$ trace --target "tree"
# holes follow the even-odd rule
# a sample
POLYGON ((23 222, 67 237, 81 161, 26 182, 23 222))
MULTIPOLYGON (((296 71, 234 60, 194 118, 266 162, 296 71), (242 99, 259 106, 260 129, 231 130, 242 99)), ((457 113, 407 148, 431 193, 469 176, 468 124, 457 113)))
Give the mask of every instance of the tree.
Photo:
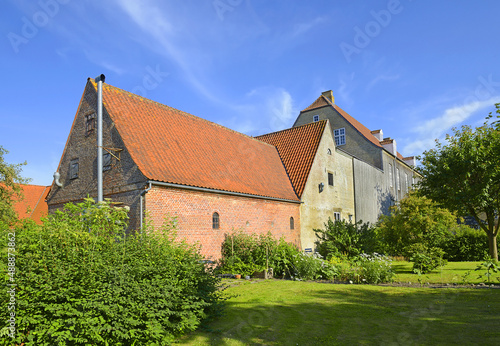
POLYGON ((377 230, 384 251, 388 254, 395 255, 402 255, 408 257, 412 256, 416 248, 424 248, 428 249, 439 248, 449 236, 452 230, 458 227, 456 215, 448 210, 438 206, 437 203, 423 196, 419 196, 416 192, 411 192, 407 197, 400 201, 399 205, 391 207, 391 211, 390 215, 382 215, 377 230))
POLYGON ((349 257, 353 257, 359 255, 362 251, 362 243, 365 238, 364 235, 370 232, 370 225, 361 221, 353 223, 343 220, 332 221, 329 217, 324 229, 314 229, 317 239, 315 243, 319 254, 326 258, 333 256, 340 256, 345 255, 349 257))
MULTIPOLYGON (((458 212, 462 216, 471 215, 487 235, 489 243, 489 254, 493 259, 498 260, 497 243, 496 238, 499 230, 498 213, 500 206, 500 131, 495 124, 489 124, 487 120, 483 126, 473 129, 469 126, 464 126, 460 129, 453 129, 453 135, 446 135, 447 144, 443 145, 438 141, 435 149, 424 152, 421 166, 417 169, 423 178, 419 183, 419 193, 432 199, 441 205, 458 212)), ((500 104, 496 104, 497 111, 500 115, 500 104)))
POLYGON ((20 200, 22 197, 22 191, 19 184, 28 182, 28 180, 21 177, 22 166, 26 164, 26 162, 19 164, 10 164, 4 161, 4 155, 9 152, 0 145, 0 224, 12 225, 13 222, 18 218, 13 206, 15 199, 20 200))

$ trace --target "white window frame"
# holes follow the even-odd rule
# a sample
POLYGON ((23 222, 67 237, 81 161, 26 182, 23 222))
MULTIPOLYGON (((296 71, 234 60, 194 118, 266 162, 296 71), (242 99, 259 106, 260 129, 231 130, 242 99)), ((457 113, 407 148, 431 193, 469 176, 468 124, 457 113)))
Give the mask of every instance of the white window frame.
POLYGON ((314 115, 313 118, 313 122, 318 122, 319 120, 319 115, 314 115))
POLYGON ((336 146, 338 146, 345 145, 346 143, 345 128, 341 128, 334 130, 334 138, 336 146))
POLYGON ((334 221, 340 221, 341 219, 341 213, 339 212, 334 212, 334 221))
POLYGON ((400 181, 400 172, 399 168, 396 168, 396 183, 397 191, 400 191, 401 190, 400 181))
POLYGON ((392 178, 392 164, 389 163, 389 187, 393 187, 394 185, 392 178))

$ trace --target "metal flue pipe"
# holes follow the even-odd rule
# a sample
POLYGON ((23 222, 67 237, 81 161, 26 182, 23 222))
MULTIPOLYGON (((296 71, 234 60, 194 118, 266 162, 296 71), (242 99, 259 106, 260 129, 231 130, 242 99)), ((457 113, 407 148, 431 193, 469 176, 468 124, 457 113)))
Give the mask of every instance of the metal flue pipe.
POLYGON ((103 135, 102 131, 103 126, 102 113, 102 85, 105 80, 105 76, 106 75, 102 74, 95 78, 95 82, 97 83, 98 94, 97 107, 97 166, 97 202, 103 202, 103 153, 102 149, 103 141, 103 135))

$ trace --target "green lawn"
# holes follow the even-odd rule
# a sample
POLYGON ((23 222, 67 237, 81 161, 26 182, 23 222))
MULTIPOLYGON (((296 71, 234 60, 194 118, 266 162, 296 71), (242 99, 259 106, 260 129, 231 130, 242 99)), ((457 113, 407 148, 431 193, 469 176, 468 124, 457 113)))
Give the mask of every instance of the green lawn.
MULTIPOLYGON (((441 268, 436 269, 430 273, 421 275, 421 279, 423 283, 436 283, 463 284, 464 282, 470 284, 477 284, 485 282, 486 278, 484 275, 486 273, 486 269, 475 271, 478 265, 483 262, 449 262, 448 264, 441 268), (483 274, 482 278, 477 277, 483 274), (470 274, 467 275, 468 271, 470 274)), ((407 282, 418 283, 418 276, 412 270, 412 263, 404 261, 393 261, 393 267, 396 273, 395 282, 407 282)), ((500 284, 500 273, 493 273, 490 279, 492 283, 500 284)))
MULTIPOLYGON (((469 344, 498 345, 500 336, 500 288, 455 288, 399 287, 335 284, 273 280, 248 281, 242 280, 225 280, 225 284, 235 285, 224 291, 230 296, 224 315, 198 331, 179 339, 179 344, 194 345, 331 345, 340 344, 345 345, 360 344, 401 345, 469 344)), ((453 278, 455 274, 471 268, 471 263, 464 269, 458 264, 451 264, 450 274, 444 271, 431 274, 443 278, 453 278)), ((412 267, 403 263, 395 263, 402 268, 401 278, 414 274, 404 273, 412 267)))

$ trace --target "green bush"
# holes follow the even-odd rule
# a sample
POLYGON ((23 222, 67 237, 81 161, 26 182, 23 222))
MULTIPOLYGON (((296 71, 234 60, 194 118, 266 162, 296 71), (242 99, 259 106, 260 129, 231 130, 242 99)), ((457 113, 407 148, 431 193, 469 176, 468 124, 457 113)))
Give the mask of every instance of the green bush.
POLYGON ((236 233, 226 235, 222 245, 221 258, 218 265, 219 272, 246 275, 251 275, 256 271, 262 271, 268 267, 273 269, 275 276, 280 277, 290 277, 294 275, 293 260, 294 256, 300 252, 297 247, 293 244, 285 242, 283 238, 276 240, 270 232, 266 234, 248 234, 241 232, 234 232, 236 233))
MULTIPOLYGON (((181 242, 173 242, 174 235, 168 226, 158 230, 148 229, 140 234, 125 234, 128 217, 125 208, 114 208, 107 202, 97 205, 90 199, 77 205, 69 204, 48 218, 42 226, 31 225, 18 228, 15 232, 15 310, 15 338, 3 338, 0 344, 54 345, 161 345, 171 343, 176 336, 196 329, 202 320, 217 312, 221 298, 217 289, 218 279, 206 269, 194 247, 181 242)), ((4 285, 1 295, 2 306, 6 306, 10 298, 4 285)), ((0 317, 4 322, 10 318, 8 309, 0 309, 0 317)), ((5 238, 9 235, 4 231, 3 245, 7 243, 5 238)))
POLYGON ((332 280, 338 275, 338 271, 333 265, 322 259, 320 255, 316 253, 313 254, 299 253, 293 256, 294 279, 307 280, 316 280, 321 279, 328 280, 332 280))
POLYGON ((359 256, 349 258, 344 256, 342 257, 331 257, 329 262, 337 268, 338 268, 338 280, 356 283, 364 283, 373 284, 391 282, 393 281, 395 275, 392 266, 392 261, 386 256, 375 253, 373 255, 363 254, 359 256))
POLYGON ((488 257, 488 251, 489 247, 488 243, 488 239, 485 233, 481 230, 476 230, 463 225, 458 228, 443 242, 442 247, 445 252, 444 258, 450 261, 481 261, 488 257))
POLYGON ((413 264, 413 272, 422 274, 430 272, 435 269, 439 266, 443 266, 448 262, 443 259, 444 252, 441 248, 433 247, 428 247, 421 243, 418 243, 413 245, 409 248, 410 260, 413 264))
POLYGON ((362 242, 364 238, 371 243, 374 243, 373 235, 370 234, 371 231, 368 223, 363 224, 361 221, 353 223, 343 220, 332 221, 330 218, 323 229, 313 229, 318 239, 315 243, 317 251, 320 255, 327 259, 333 256, 337 256, 345 255, 349 257, 353 257, 358 255, 362 252, 363 244, 362 242))
POLYGON ((422 243, 427 247, 440 247, 444 240, 448 238, 453 230, 457 229, 457 216, 453 213, 446 209, 438 207, 438 204, 427 198, 419 196, 415 192, 411 192, 408 196, 401 200, 397 206, 392 206, 390 215, 382 215, 379 222, 377 231, 383 245, 382 252, 388 255, 410 257, 411 246, 418 243, 422 243))

